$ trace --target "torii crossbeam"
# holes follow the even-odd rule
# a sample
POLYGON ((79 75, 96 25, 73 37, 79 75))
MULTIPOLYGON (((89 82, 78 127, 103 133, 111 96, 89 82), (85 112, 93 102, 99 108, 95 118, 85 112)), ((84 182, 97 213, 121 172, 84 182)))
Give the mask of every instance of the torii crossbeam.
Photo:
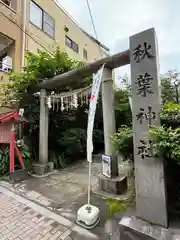
POLYGON ((130 63, 130 57, 129 50, 127 50, 116 54, 99 60, 92 63, 86 65, 80 68, 75 69, 70 71, 66 73, 55 76, 51 79, 45 80, 38 84, 34 90, 34 91, 38 91, 41 89, 52 89, 59 86, 66 84, 68 84, 71 82, 80 80, 85 78, 91 75, 95 72, 96 72, 104 63, 106 68, 111 69, 112 69, 126 65, 130 63))

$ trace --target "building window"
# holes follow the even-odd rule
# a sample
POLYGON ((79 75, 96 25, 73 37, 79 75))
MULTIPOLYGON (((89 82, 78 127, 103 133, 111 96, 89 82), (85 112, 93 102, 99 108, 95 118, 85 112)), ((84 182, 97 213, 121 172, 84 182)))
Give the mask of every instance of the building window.
POLYGON ((50 16, 37 5, 32 1, 31 0, 30 11, 30 20, 33 24, 39 28, 51 37, 54 38, 55 36, 55 23, 54 19, 50 16))
POLYGON ((2 70, 6 72, 11 72, 12 70, 12 57, 8 56, 6 52, 4 55, 0 56, 0 70, 2 70))
POLYGON ((6 53, 0 56, 0 70, 2 70, 3 66, 3 60, 7 55, 7 53, 6 53))
POLYGON ((55 36, 55 23, 54 19, 45 12, 44 11, 43 18, 43 31, 49 35, 50 36, 54 38, 55 36))
POLYGON ((83 56, 87 61, 88 58, 87 54, 87 50, 83 49, 83 56))
POLYGON ((36 26, 41 29, 42 29, 43 12, 41 8, 38 7, 35 3, 31 1, 30 6, 30 21, 36 26))
POLYGON ((66 46, 67 46, 73 50, 78 53, 79 51, 79 46, 72 40, 68 37, 66 36, 65 40, 66 46))

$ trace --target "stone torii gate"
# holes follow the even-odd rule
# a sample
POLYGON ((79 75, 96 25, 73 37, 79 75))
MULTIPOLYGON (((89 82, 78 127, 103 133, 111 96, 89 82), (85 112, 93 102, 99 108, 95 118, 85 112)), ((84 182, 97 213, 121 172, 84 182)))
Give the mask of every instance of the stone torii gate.
POLYGON ((148 133, 149 124, 159 125, 160 121, 157 113, 161 110, 158 56, 156 37, 154 27, 143 32, 137 34, 130 37, 130 49, 94 62, 85 66, 54 77, 52 79, 46 80, 37 85, 35 91, 40 91, 40 126, 39 159, 39 167, 48 168, 48 109, 45 103, 46 93, 46 89, 52 89, 59 86, 83 79, 94 73, 105 63, 105 68, 103 73, 102 86, 103 119, 104 123, 105 150, 105 154, 111 156, 114 154, 110 138, 116 131, 115 126, 114 104, 113 81, 112 73, 114 68, 120 67, 125 65, 130 64, 131 68, 132 100, 133 129, 134 145, 135 178, 136 192, 136 207, 137 215, 141 218, 156 224, 167 227, 168 222, 166 204, 166 195, 164 175, 164 169, 163 162, 159 159, 153 157, 150 152, 151 144, 148 133))

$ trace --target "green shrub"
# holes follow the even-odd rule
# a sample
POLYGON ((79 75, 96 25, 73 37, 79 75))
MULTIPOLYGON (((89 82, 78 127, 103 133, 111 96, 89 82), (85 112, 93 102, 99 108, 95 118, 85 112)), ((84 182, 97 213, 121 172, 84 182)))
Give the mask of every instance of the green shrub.
POLYGON ((32 161, 33 161, 31 152, 30 151, 28 147, 24 142, 25 141, 20 140, 19 145, 17 141, 17 144, 19 149, 22 155, 26 169, 29 169, 27 170, 31 169, 32 161))
POLYGON ((5 147, 7 148, 0 149, 0 176, 1 176, 8 173, 9 169, 9 148, 5 147))
POLYGON ((111 138, 114 149, 124 157, 124 160, 130 159, 133 160, 133 133, 131 128, 124 125, 122 127, 118 129, 118 132, 114 134, 111 138))
MULTIPOLYGON (((171 159, 175 161, 180 163, 180 132, 179 128, 180 124, 180 104, 172 103, 174 102, 169 102, 164 105, 160 113, 161 122, 164 126, 152 126, 149 131, 152 138, 153 144, 153 151, 156 156, 162 157, 166 159, 171 159)), ((123 155, 125 159, 133 159, 133 137, 132 128, 125 126, 123 126, 117 130, 119 131, 113 135, 111 139, 115 150, 119 153, 123 155)))
POLYGON ((172 129, 174 128, 168 127, 170 128, 166 128, 163 126, 151 126, 149 132, 152 139, 153 155, 161 157, 166 160, 170 160, 180 164, 180 128, 172 129))
MULTIPOLYGON (((55 167, 58 168, 65 167, 68 162, 72 162, 82 157, 86 157, 86 143, 87 133, 85 129, 77 128, 71 128, 64 132, 60 135, 58 140, 59 148, 49 152, 49 159, 55 163, 55 167)), ((93 132, 93 137, 94 151, 96 154, 100 148, 101 151, 104 146, 103 140, 103 132, 100 130, 95 129, 93 132)))
MULTIPOLYGON (((10 151, 9 146, 1 145, 0 154, 0 174, 1 176, 6 174, 9 173, 9 167, 10 155, 10 151)), ((26 169, 30 169, 32 161, 32 157, 30 152, 29 151, 28 147, 25 145, 23 141, 18 141, 17 145, 22 155, 26 169)), ((15 169, 20 167, 18 159, 15 152, 15 169)))
POLYGON ((72 128, 62 133, 58 141, 61 147, 62 152, 64 155, 66 159, 73 160, 73 159, 75 160, 79 157, 83 155, 86 151, 86 133, 84 129, 78 128, 72 128))
MULTIPOLYGON (((162 126, 151 126, 149 130, 150 137, 152 141, 152 148, 154 156, 160 157, 166 160, 171 160, 179 164, 180 164, 180 128, 174 128, 162 126)), ((115 133, 112 137, 112 142, 114 147, 117 152, 123 155, 125 159, 133 159, 133 140, 132 129, 127 127, 128 126, 123 126, 123 127, 119 129, 117 133, 115 133)))
POLYGON ((64 155, 65 154, 60 151, 50 151, 52 150, 48 151, 48 156, 49 154, 48 158, 50 162, 54 162, 54 166, 56 169, 65 168, 67 164, 67 160, 64 155))
POLYGON ((180 126, 180 104, 177 104, 173 102, 170 102, 166 104, 163 107, 161 112, 160 113, 160 117, 162 125, 166 125, 164 126, 169 127, 175 128, 179 126, 180 126))

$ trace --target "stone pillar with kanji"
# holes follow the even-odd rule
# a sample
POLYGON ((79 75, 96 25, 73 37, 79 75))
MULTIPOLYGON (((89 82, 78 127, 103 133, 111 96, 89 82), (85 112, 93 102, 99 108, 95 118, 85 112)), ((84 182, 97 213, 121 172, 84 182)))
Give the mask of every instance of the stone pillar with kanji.
POLYGON ((152 151, 152 145, 149 136, 149 125, 160 125, 159 113, 161 109, 160 84, 157 42, 154 28, 152 28, 137 34, 130 37, 130 58, 131 70, 132 92, 132 104, 133 126, 134 152, 135 174, 136 196, 136 208, 137 216, 148 221, 166 227, 168 223, 167 217, 166 196, 164 172, 163 160, 159 158, 154 157, 152 151))

